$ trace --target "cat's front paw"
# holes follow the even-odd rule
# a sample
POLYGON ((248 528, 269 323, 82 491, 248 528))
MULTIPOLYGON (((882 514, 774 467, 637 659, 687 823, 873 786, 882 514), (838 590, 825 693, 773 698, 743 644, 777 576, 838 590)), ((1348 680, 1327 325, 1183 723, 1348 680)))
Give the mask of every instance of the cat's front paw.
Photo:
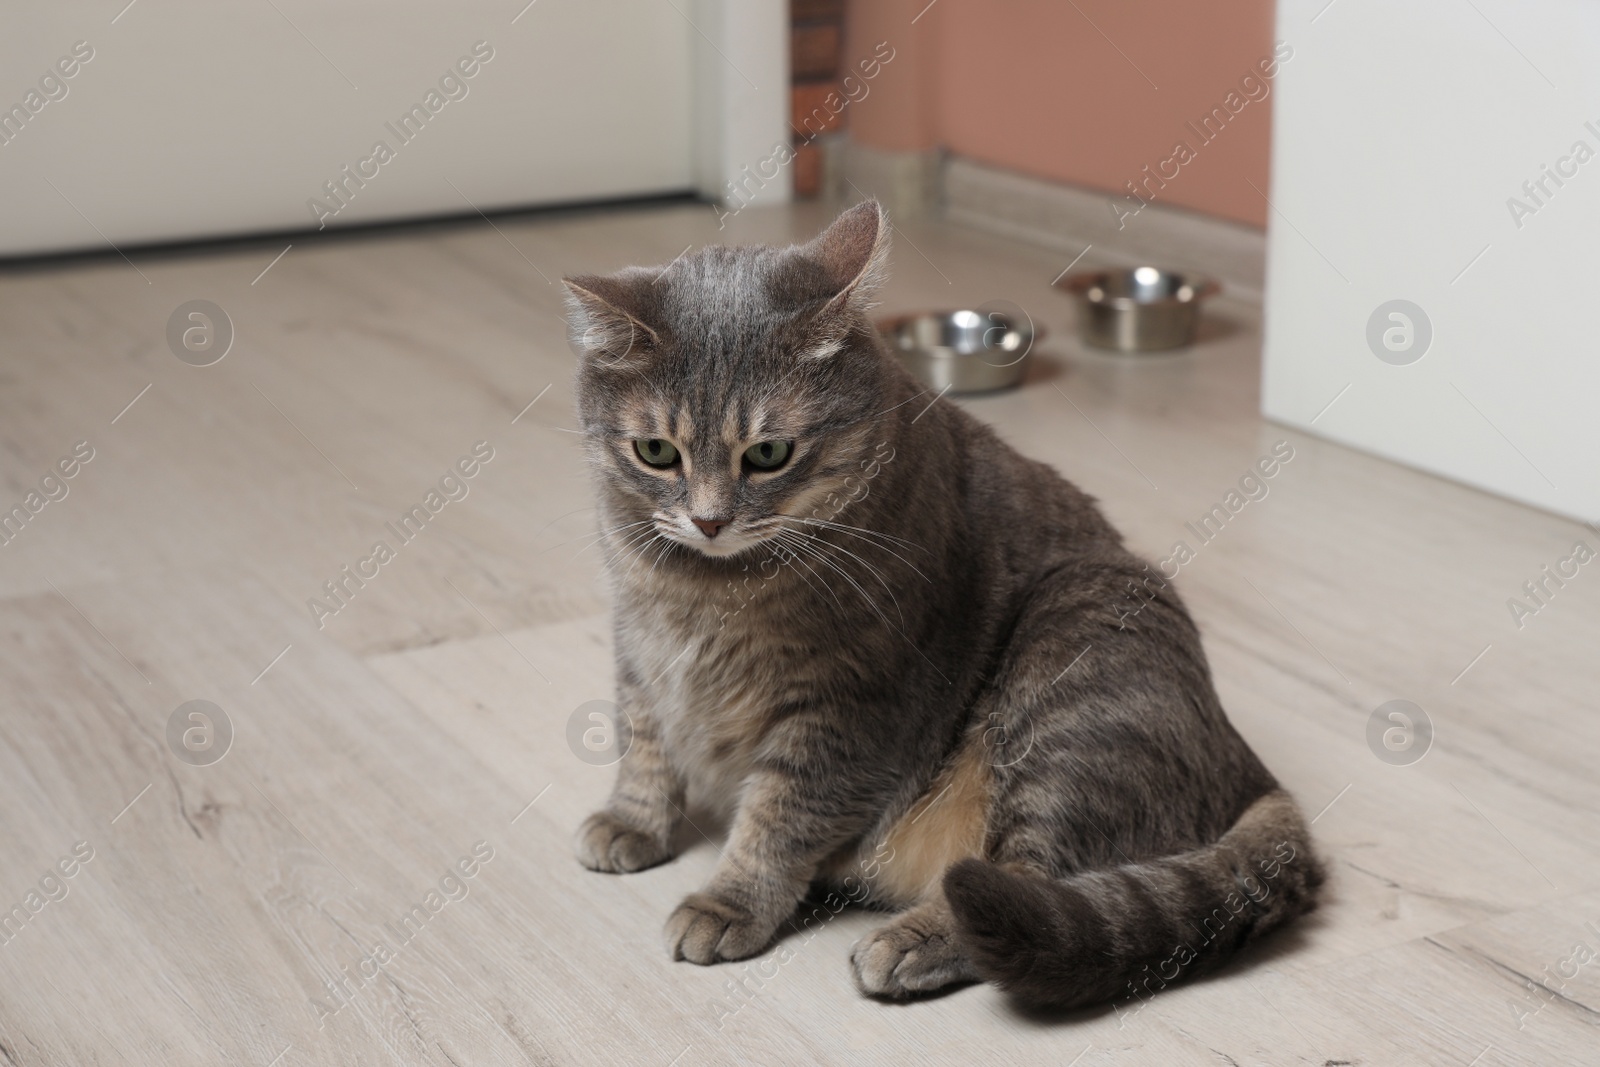
POLYGON ((630 826, 608 811, 600 811, 589 817, 577 833, 576 850, 580 863, 592 870, 610 873, 628 873, 651 867, 672 858, 667 844, 654 836, 630 826))
POLYGON ((686 897, 670 917, 666 926, 666 942, 669 953, 674 960, 683 960, 702 965, 748 958, 755 955, 767 946, 776 930, 776 924, 758 917, 745 908, 708 893, 696 893, 686 897))

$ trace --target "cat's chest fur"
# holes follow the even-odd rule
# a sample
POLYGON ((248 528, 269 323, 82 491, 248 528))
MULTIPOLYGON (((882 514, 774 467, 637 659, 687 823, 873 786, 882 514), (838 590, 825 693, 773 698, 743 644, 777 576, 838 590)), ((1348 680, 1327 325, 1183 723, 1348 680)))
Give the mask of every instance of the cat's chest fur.
POLYGON ((626 650, 644 687, 644 698, 658 723, 667 760, 687 784, 689 804, 731 817, 771 716, 775 694, 790 688, 783 684, 787 657, 777 641, 764 638, 764 627, 751 625, 754 619, 726 618, 714 603, 642 598, 632 604, 623 633, 626 650))

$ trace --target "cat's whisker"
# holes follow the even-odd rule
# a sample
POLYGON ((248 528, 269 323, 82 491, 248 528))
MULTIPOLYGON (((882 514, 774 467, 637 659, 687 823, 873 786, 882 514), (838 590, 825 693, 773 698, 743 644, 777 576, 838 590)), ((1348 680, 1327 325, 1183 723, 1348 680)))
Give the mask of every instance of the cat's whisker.
MULTIPOLYGON (((788 562, 798 563, 814 576, 822 583, 823 590, 842 608, 842 604, 826 579, 807 563, 796 548, 788 552, 788 561, 779 565, 788 565, 788 562)), ((781 544, 786 544, 792 539, 804 537, 793 530, 783 529, 776 536, 774 540, 781 544)), ((810 581, 806 579, 809 586, 810 581)))
POLYGON ((616 541, 615 547, 618 552, 622 552, 646 539, 655 532, 655 526, 653 522, 647 522, 631 530, 616 541))
POLYGON ((651 536, 642 539, 633 545, 625 556, 620 560, 617 566, 625 566, 632 570, 643 563, 646 552, 656 545, 661 538, 659 534, 652 532, 651 536))
POLYGON ((884 539, 905 548, 912 549, 931 555, 930 551, 922 545, 906 538, 867 528, 820 518, 813 516, 782 516, 791 519, 871 536, 884 539))
POLYGON ((652 522, 647 524, 644 529, 631 531, 617 544, 612 546, 613 550, 608 560, 608 565, 615 568, 625 561, 638 549, 649 544, 652 537, 659 536, 652 522))
POLYGON ((642 520, 638 522, 624 523, 579 535, 550 546, 540 552, 542 554, 575 542, 585 540, 591 540, 591 546, 594 541, 602 539, 608 535, 651 521, 652 520, 642 520))
POLYGON ((766 562, 773 562, 780 568, 784 567, 797 558, 797 550, 794 542, 800 536, 794 531, 787 528, 777 528, 767 539, 766 543, 771 544, 773 548, 766 562))
POLYGON ((657 531, 656 538, 662 546, 655 556, 651 566, 652 575, 656 570, 662 559, 679 546, 679 542, 657 531))
POLYGON ((905 634, 903 627, 896 627, 882 611, 880 606, 847 574, 818 551, 817 546, 821 544, 828 544, 813 536, 802 541, 807 550, 815 554, 815 558, 835 569, 856 587, 884 624, 888 627, 932 669, 949 684, 950 680, 914 641, 905 634))
POLYGON ((599 547, 606 553, 606 561, 613 560, 620 551, 636 538, 649 530, 631 530, 617 541, 606 544, 605 537, 599 537, 572 554, 575 562, 585 551, 599 547))
POLYGON ((598 532, 602 534, 618 532, 622 530, 656 521, 653 517, 629 522, 618 523, 608 527, 601 528, 598 532))
POLYGON ((648 552, 657 546, 662 539, 660 533, 652 530, 648 535, 641 537, 631 546, 625 558, 625 562, 631 566, 637 564, 642 565, 648 552))
MULTIPOLYGON (((881 584, 893 595, 888 585, 883 579, 881 570, 859 555, 837 544, 828 541, 813 533, 799 534, 807 541, 821 548, 842 553, 857 561, 881 584)), ((867 542, 875 547, 890 551, 887 547, 872 541, 867 542)))
POLYGON ((887 582, 878 568, 857 554, 835 543, 819 538, 812 538, 812 545, 818 548, 843 554, 860 563, 867 573, 883 587, 894 605, 902 626, 904 626, 904 613, 891 587, 887 582))
POLYGON ((931 584, 931 579, 907 559, 888 545, 872 539, 872 531, 813 518, 805 518, 796 520, 809 525, 814 525, 827 529, 832 529, 850 536, 854 536, 872 546, 881 549, 899 560, 920 577, 931 584))
POLYGON ((840 565, 820 550, 818 540, 813 537, 802 539, 796 542, 797 546, 810 554, 812 558, 834 570, 857 590, 866 602, 886 625, 894 626, 882 611, 881 607, 862 585, 840 565))
POLYGON ((614 560, 629 565, 630 574, 642 562, 646 552, 660 542, 664 545, 653 560, 657 564, 675 542, 661 530, 667 518, 658 513, 640 522, 628 524, 636 528, 626 535, 616 549, 614 560))
POLYGON ((856 553, 838 544, 816 535, 812 535, 810 539, 811 543, 822 549, 844 554, 857 562, 893 596, 892 591, 883 577, 880 569, 873 564, 856 553))
MULTIPOLYGON (((828 579, 826 575, 816 570, 805 558, 799 550, 795 548, 789 558, 792 563, 802 566, 815 578, 823 593, 832 600, 838 609, 842 611, 844 607, 843 603, 833 585, 828 579)), ((817 588, 808 579, 807 584, 817 588)))
MULTIPOLYGON (((816 577, 819 582, 823 580, 822 576, 816 572, 814 568, 796 553, 791 553, 789 557, 790 562, 797 564, 812 576, 816 577)), ((811 578, 798 571, 794 572, 814 590, 818 587, 812 583, 811 578)), ((823 581, 823 590, 827 591, 832 597, 832 590, 823 581)))
POLYGON ((595 510, 595 506, 592 505, 567 512, 553 519, 538 531, 534 537, 540 536, 545 532, 553 525, 560 520, 585 511, 595 510))
POLYGON ((622 533, 621 542, 625 543, 638 533, 638 528, 642 526, 647 527, 651 524, 649 519, 641 522, 629 523, 613 529, 601 531, 590 536, 589 542, 572 555, 571 559, 575 560, 585 552, 592 548, 605 543, 607 538, 622 533))

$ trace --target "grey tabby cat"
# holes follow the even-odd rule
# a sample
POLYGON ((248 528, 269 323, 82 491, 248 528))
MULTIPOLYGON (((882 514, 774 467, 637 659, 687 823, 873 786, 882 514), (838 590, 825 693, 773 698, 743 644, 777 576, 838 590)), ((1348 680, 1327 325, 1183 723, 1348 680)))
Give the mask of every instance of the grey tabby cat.
POLYGON ((897 999, 976 979, 994 982, 1027 1003, 1068 1007, 1139 995, 1217 967, 1242 946, 1311 908, 1322 877, 1301 812, 1225 718, 1194 624, 1169 584, 1156 582, 1086 495, 948 401, 932 399, 884 348, 866 315, 886 262, 888 224, 876 202, 853 207, 811 243, 790 248, 706 248, 662 268, 569 279, 571 321, 583 351, 577 393, 614 585, 618 700, 633 725, 612 798, 577 834, 579 860, 594 871, 633 872, 669 860, 678 826, 692 807, 721 815, 729 831, 715 875, 671 913, 665 939, 672 957, 700 964, 751 957, 797 925, 797 906, 816 885, 898 911, 852 950, 854 978, 864 993, 897 999))

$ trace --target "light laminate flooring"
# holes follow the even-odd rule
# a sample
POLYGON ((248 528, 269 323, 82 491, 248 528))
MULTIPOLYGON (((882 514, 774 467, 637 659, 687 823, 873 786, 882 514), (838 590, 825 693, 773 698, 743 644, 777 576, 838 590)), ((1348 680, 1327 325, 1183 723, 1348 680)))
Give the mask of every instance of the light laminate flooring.
POLYGON ((1321 911, 1218 976, 1136 1004, 1049 1019, 1020 1013, 987 986, 904 1006, 862 1000, 848 980, 847 950, 878 918, 841 913, 779 967, 693 967, 666 959, 661 923, 714 866, 717 845, 700 839, 673 864, 621 879, 584 872, 571 856, 572 830, 604 797, 614 771, 576 759, 565 736, 574 708, 613 695, 607 603, 577 436, 558 276, 670 260, 692 245, 806 238, 829 217, 823 206, 744 210, 722 231, 703 205, 514 217, 320 242, 303 240, 261 274, 286 241, 184 255, 130 254, 0 272, 0 509, 18 503, 81 440, 94 454, 0 553, 0 909, 24 909, 0 944, 0 1061, 17 1065, 699 1064, 750 1063, 1558 1065, 1600 1063, 1600 960, 1577 964, 1578 945, 1600 951, 1600 565, 1586 566, 1519 629, 1506 602, 1595 531, 1264 422, 1258 417, 1259 307, 1219 298, 1201 345, 1183 355, 1121 361, 1080 348, 1067 301, 1048 288, 1061 257, 939 222, 901 223, 884 311, 1014 300, 1049 331, 1023 389, 959 402, 1096 495, 1137 548, 1157 559, 1181 539, 1197 550, 1177 580, 1201 626, 1223 698, 1239 728, 1311 814, 1332 874, 1321 911), (356 562, 480 440, 494 449, 469 486, 319 627, 306 603, 356 562), (175 359, 165 336, 173 309, 194 298, 220 304, 237 334, 224 360, 201 368, 175 359), (1423 707, 1436 736, 1421 762, 1390 766, 1368 748, 1368 717, 1393 698, 1423 707), (234 735, 222 760, 191 766, 167 740, 174 709, 195 699, 220 707, 234 735), (1280 440, 1295 456, 1210 543, 1186 531, 1280 440))

